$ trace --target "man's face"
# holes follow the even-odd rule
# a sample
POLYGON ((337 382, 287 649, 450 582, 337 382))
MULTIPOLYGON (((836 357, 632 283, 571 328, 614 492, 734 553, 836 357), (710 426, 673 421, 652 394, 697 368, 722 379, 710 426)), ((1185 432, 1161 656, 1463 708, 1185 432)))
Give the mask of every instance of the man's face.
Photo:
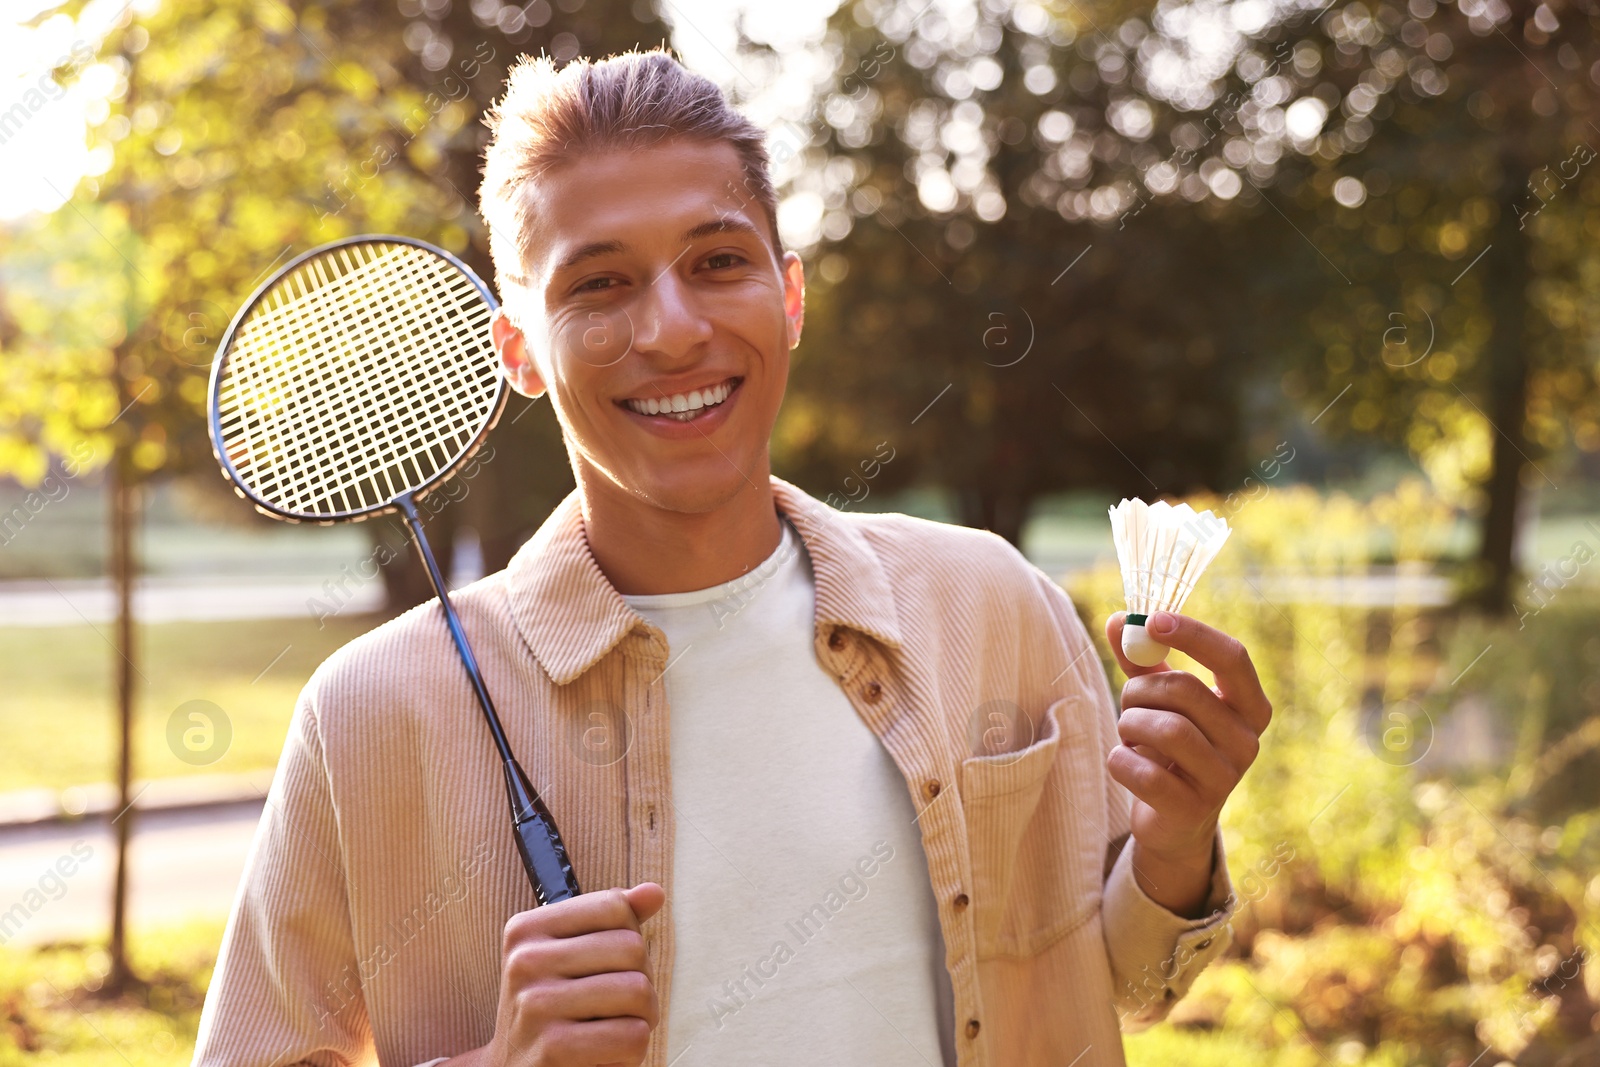
POLYGON ((531 397, 549 391, 580 481, 592 491, 605 491, 607 483, 657 507, 680 512, 708 512, 741 491, 768 485, 768 444, 786 384, 790 349, 798 342, 803 318, 803 273, 799 257, 774 250, 765 215, 746 189, 737 152, 728 144, 673 139, 650 148, 582 154, 558 164, 528 184, 532 252, 524 271, 529 285, 502 293, 506 307, 494 317, 493 339, 515 389, 531 397), (520 332, 505 316, 508 309, 521 320, 520 332))

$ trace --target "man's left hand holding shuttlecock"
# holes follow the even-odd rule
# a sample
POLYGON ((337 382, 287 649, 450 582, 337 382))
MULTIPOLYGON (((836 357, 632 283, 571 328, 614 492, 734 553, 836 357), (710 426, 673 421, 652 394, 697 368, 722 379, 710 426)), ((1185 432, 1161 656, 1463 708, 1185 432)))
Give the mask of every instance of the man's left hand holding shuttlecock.
POLYGON ((1221 808, 1259 752, 1259 740, 1273 713, 1247 649, 1237 639, 1192 618, 1169 611, 1152 613, 1146 626, 1159 643, 1186 654, 1215 674, 1215 689, 1191 673, 1170 668, 1164 660, 1153 666, 1137 666, 1123 652, 1122 633, 1126 611, 1118 611, 1107 620, 1106 637, 1128 679, 1122 690, 1118 731, 1121 743, 1111 749, 1106 763, 1111 777, 1132 793, 1131 830, 1135 878, 1146 895, 1169 910, 1192 919, 1205 902, 1212 876, 1213 844, 1221 808))

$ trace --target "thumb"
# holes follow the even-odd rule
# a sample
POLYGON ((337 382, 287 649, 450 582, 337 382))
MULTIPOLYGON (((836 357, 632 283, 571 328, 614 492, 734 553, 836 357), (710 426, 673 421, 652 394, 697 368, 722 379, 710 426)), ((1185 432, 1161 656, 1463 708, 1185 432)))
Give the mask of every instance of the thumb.
POLYGON ((665 902, 665 891, 658 883, 646 882, 624 891, 624 895, 641 924, 657 913, 665 902))

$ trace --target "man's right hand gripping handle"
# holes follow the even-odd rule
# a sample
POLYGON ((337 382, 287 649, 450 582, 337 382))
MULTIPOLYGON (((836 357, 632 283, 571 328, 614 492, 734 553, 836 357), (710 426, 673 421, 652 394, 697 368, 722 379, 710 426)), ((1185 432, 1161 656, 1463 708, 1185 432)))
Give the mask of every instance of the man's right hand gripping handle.
POLYGON ((609 889, 554 902, 514 915, 505 926, 500 994, 494 1036, 488 1045, 448 1060, 442 1067, 638 1067, 643 1061, 650 1036, 659 1020, 659 1008, 640 927, 663 906, 666 894, 660 885, 647 881, 627 890, 609 889))

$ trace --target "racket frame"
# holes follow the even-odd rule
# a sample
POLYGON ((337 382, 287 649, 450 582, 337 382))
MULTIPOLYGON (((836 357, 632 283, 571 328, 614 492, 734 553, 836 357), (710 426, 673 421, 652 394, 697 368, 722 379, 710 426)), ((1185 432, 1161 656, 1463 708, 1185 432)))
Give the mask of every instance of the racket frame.
MULTIPOLYGON (((361 244, 393 243, 414 247, 444 259, 464 275, 484 299, 492 313, 500 306, 489 286, 457 256, 419 239, 389 234, 364 234, 323 244, 301 254, 270 275, 254 290, 233 318, 219 343, 211 369, 208 390, 208 431, 214 455, 238 495, 250 501, 257 510, 271 517, 294 523, 328 525, 348 521, 357 522, 401 510, 395 498, 384 504, 341 512, 312 514, 292 511, 265 501, 250 486, 223 449, 219 390, 237 332, 265 296, 296 269, 308 261, 343 247, 361 244)), ((421 484, 404 493, 418 500, 458 472, 477 453, 507 407, 511 388, 502 368, 497 374, 497 387, 489 415, 479 432, 454 460, 421 484)))

